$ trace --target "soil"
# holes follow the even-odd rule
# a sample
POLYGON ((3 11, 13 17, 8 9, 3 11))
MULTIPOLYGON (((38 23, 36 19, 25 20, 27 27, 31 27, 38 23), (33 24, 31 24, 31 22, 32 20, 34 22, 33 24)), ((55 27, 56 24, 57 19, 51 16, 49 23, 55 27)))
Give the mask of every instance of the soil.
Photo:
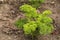
MULTIPOLYGON (((20 6, 28 1, 26 0, 0 0, 0 40, 30 40, 32 39, 24 35, 23 31, 22 30, 18 30, 14 24, 15 21, 22 17, 22 14, 19 10, 19 6, 20 6)), ((51 10, 53 14, 52 13, 51 18, 53 18, 54 22, 55 31, 49 35, 41 36, 37 36, 37 39, 35 40, 39 39, 37 40, 60 40, 60 0, 46 0, 45 3, 41 4, 40 8, 37 9, 40 11, 40 12, 46 10, 47 9, 51 10)))

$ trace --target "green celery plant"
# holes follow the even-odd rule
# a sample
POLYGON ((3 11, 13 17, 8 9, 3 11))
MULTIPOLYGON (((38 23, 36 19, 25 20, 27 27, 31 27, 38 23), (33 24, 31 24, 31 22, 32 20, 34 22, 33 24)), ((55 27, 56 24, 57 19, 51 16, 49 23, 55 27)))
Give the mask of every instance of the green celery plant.
POLYGON ((36 8, 33 8, 32 6, 25 4, 23 5, 19 8, 19 9, 24 12, 25 16, 26 16, 24 20, 23 18, 21 21, 21 19, 16 21, 15 25, 19 28, 22 28, 24 32, 24 34, 28 35, 32 35, 33 38, 36 34, 45 35, 52 33, 52 32, 54 29, 53 24, 52 26, 53 21, 52 18, 49 17, 49 16, 52 12, 49 10, 47 10, 41 13, 42 14, 37 13, 36 8))

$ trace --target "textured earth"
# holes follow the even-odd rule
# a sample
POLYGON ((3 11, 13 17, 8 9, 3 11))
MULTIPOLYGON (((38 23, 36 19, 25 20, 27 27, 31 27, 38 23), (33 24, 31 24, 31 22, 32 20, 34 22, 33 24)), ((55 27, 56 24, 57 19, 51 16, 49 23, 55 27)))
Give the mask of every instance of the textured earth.
MULTIPOLYGON (((27 2, 27 0, 0 0, 0 40, 30 40, 32 38, 29 38, 24 35, 22 30, 18 30, 14 24, 15 21, 22 17, 22 14, 19 10, 19 6, 23 5, 22 4, 27 2)), ((37 36, 38 40, 60 40, 60 0, 46 0, 45 3, 41 4, 41 7, 36 10, 39 10, 40 12, 45 10, 48 9, 52 11, 52 13, 51 17, 53 18, 54 22, 55 31, 51 34, 49 35, 41 36, 37 36)))

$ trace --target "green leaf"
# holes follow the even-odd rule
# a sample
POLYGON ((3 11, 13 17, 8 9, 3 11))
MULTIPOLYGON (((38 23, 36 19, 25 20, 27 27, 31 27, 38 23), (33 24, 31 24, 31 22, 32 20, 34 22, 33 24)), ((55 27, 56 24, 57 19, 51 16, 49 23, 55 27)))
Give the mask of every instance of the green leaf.
POLYGON ((48 17, 44 17, 43 22, 47 24, 48 23, 53 23, 53 22, 52 18, 48 17))
POLYGON ((36 8, 34 8, 31 6, 27 4, 25 4, 21 6, 20 9, 21 11, 25 12, 25 16, 27 16, 29 18, 36 17, 37 13, 36 8))
POLYGON ((29 0, 30 5, 31 5, 36 8, 38 8, 42 2, 43 4, 45 0, 29 0))
POLYGON ((24 24, 28 22, 27 19, 20 19, 16 21, 15 24, 18 28, 22 28, 24 24))
POLYGON ((52 33, 52 32, 54 29, 54 27, 50 24, 47 25, 43 23, 43 24, 40 25, 40 32, 39 30, 40 34, 44 35, 52 33))
POLYGON ((34 8, 31 6, 27 4, 22 5, 19 9, 20 9, 20 10, 25 12, 28 13, 32 12, 37 13, 36 10, 36 8, 34 8))
POLYGON ((25 34, 30 34, 36 31, 37 25, 34 21, 32 21, 28 23, 23 25, 23 29, 25 34))
POLYGON ((38 2, 42 3, 46 0, 28 0, 31 2, 38 2))
POLYGON ((43 13, 43 15, 47 16, 53 13, 49 10, 45 10, 43 13))

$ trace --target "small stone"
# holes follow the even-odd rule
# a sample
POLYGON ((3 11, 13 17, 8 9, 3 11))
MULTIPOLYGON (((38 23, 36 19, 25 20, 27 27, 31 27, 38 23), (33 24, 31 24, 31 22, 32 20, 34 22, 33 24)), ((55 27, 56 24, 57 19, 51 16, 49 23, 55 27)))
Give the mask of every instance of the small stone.
POLYGON ((7 38, 10 40, 11 38, 12 37, 7 38))
POLYGON ((0 5, 2 2, 2 0, 0 0, 0 5))
POLYGON ((2 0, 0 0, 0 1, 4 1, 2 0))
POLYGON ((16 38, 17 38, 17 36, 13 36, 16 38))
POLYGON ((1 17, 3 15, 1 14, 0 14, 1 17))
POLYGON ((51 4, 55 4, 54 0, 52 3, 51 1, 51 4))

